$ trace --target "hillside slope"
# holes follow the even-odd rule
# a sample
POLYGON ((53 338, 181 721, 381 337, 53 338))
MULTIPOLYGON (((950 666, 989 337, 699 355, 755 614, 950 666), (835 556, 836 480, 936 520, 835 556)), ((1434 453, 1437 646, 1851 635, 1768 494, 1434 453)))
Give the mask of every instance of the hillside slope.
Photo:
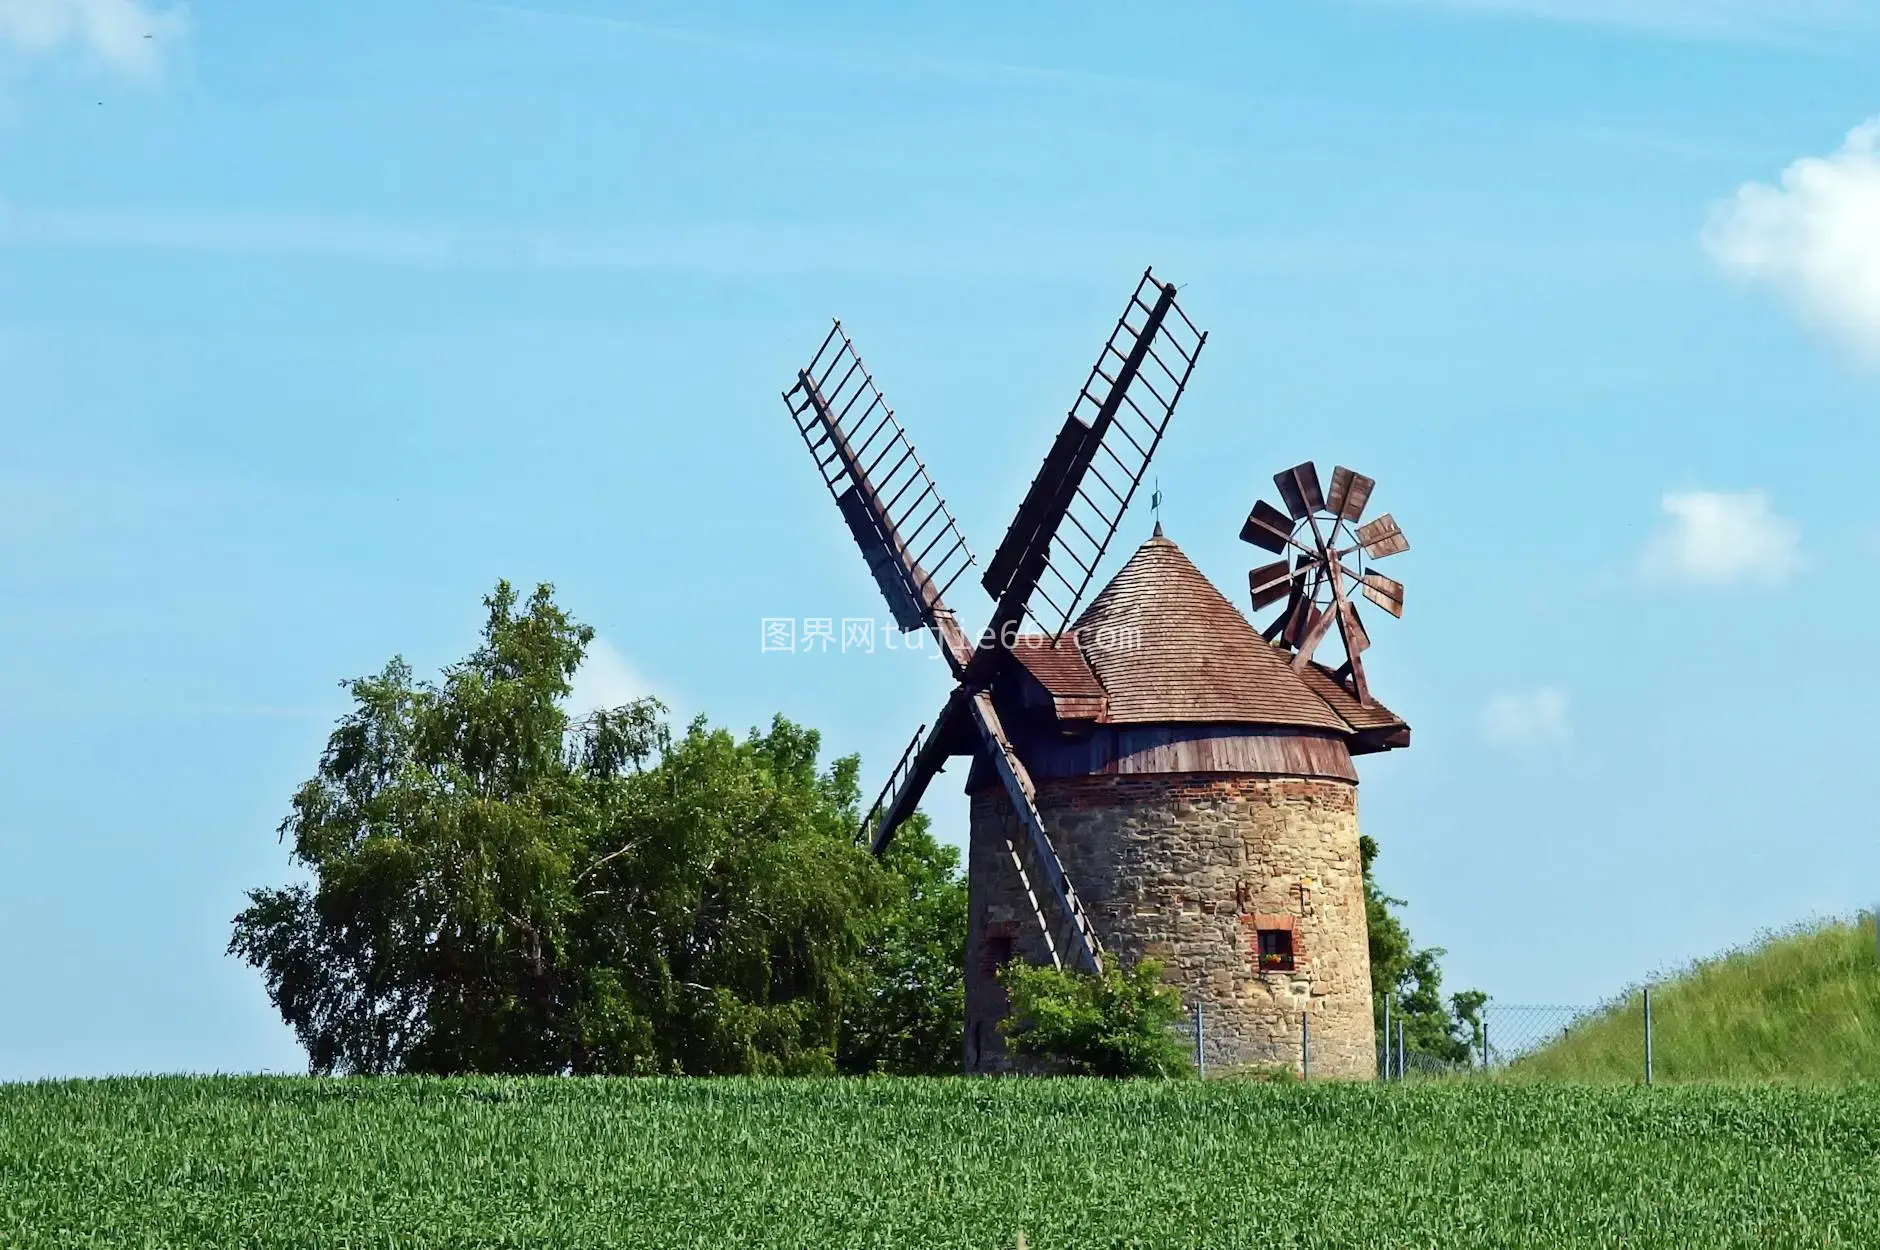
MULTIPOLYGON (((1699 964, 1652 987, 1655 1078, 1662 1080, 1765 1080, 1836 1081, 1880 1079, 1880 966, 1872 918, 1857 923, 1837 922, 1782 933, 1699 964)), ((1638 1080, 1642 1070, 1642 997, 1635 991, 1546 1048, 1516 1061, 1508 1070, 1510 1076, 1576 1080, 1638 1080)))

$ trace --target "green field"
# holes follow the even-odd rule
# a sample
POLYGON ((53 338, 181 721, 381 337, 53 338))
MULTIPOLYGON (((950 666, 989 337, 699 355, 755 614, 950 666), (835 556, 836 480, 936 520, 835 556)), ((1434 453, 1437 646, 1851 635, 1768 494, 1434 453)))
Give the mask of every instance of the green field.
MULTIPOLYGON (((1880 967, 1872 919, 1818 925, 1783 933, 1697 964, 1680 975, 1653 985, 1654 1076, 1663 1080, 1832 1081, 1880 1080, 1880 967)), ((1642 1066, 1642 1001, 1637 992, 1570 1031, 1564 1039, 1515 1063, 1509 1074, 1554 1080, 1637 1080, 1642 1066)))
POLYGON ((1069 1246, 1874 1246, 1880 1238, 1880 1087, 1605 1087, 1470 1081, 1381 1086, 1215 1082, 590 1080, 320 1080, 300 1078, 153 1078, 0 1087, 0 1245, 11 1247, 868 1247, 954 1247, 1069 1246))

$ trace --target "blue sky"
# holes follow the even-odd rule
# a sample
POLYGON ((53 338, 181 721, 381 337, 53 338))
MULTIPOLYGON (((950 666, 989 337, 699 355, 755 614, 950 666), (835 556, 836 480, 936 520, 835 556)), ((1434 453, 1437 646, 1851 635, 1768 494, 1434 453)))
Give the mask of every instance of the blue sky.
MULTIPOLYGON (((0 844, 0 1076, 301 1066, 253 973, 221 954, 244 889, 291 875, 274 830, 344 704, 336 683, 402 654, 428 672, 468 650, 495 580, 545 581, 601 635, 581 699, 649 692, 740 729, 781 710, 863 757, 870 786, 947 688, 933 653, 762 654, 759 619, 883 615, 777 396, 836 314, 843 318, 982 558, 989 554, 1137 275, 1153 263, 1212 337, 1156 464, 1169 534, 1229 593, 1260 555, 1234 535, 1274 471, 1305 457, 1367 471, 1411 538, 1405 620, 1373 622, 1372 685, 1417 728, 1412 750, 1364 761, 1363 820, 1419 940, 1447 947, 1450 982, 1513 1002, 1582 1001, 1786 922, 1870 905, 1880 890, 1866 723, 1880 686, 1868 658, 1880 555, 1880 166, 1873 154, 1880 16, 1853 2, 1469 0, 1193 6, 1152 18, 1125 6, 484 5, 160 6, 149 0, 0 0, 0 844)), ((964 832, 957 767, 929 803, 944 834, 964 832)), ((1109 558, 1117 565, 1151 525, 1139 507, 1109 558)))

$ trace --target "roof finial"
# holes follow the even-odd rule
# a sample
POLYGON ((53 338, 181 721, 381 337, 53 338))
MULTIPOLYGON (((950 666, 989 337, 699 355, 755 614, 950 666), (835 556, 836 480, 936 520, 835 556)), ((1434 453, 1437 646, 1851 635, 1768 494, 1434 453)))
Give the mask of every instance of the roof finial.
POLYGON ((1162 497, 1158 476, 1152 496, 1152 508, 1155 520, 1152 536, 1156 538, 1164 537, 1160 516, 1162 497))

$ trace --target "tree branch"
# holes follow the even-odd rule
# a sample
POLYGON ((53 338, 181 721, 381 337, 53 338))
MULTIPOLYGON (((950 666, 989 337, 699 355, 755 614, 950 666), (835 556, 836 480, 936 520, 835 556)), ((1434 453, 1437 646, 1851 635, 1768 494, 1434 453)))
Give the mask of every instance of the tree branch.
POLYGON ((616 859, 634 849, 637 844, 630 842, 603 856, 576 875, 571 884, 578 884, 587 877, 610 861, 616 859))

